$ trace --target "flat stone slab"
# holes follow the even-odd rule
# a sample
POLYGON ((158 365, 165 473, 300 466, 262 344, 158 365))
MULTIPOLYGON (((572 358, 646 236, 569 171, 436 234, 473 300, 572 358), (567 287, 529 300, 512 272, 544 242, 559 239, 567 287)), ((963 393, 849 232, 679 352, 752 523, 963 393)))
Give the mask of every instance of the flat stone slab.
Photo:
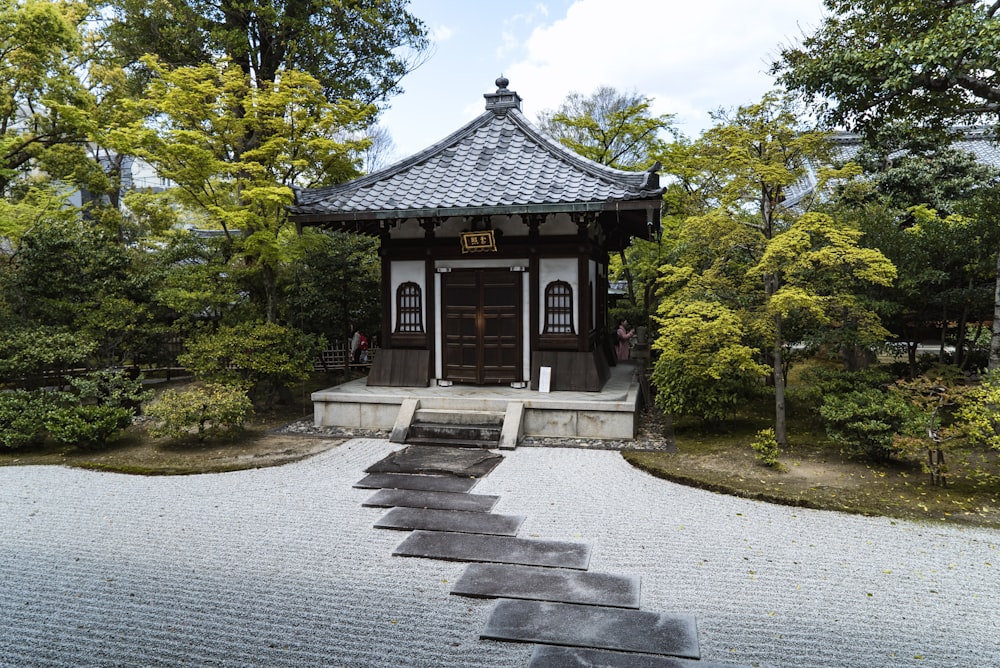
POLYGON ((700 653, 696 621, 693 615, 660 613, 637 610, 521 600, 501 599, 496 604, 480 637, 486 639, 571 646, 585 648, 606 649, 699 659, 700 653))
POLYGON ((464 493, 411 490, 403 489, 381 489, 370 496, 362 505, 366 507, 401 507, 472 511, 485 513, 490 511, 500 498, 494 495, 479 495, 464 493))
POLYGON ((393 473, 371 473, 354 485, 355 488, 380 489, 405 489, 429 491, 456 492, 469 492, 477 483, 479 479, 471 478, 462 478, 449 475, 436 475, 393 473))
POLYGON ((410 446, 391 454, 366 469, 367 473, 447 474, 461 477, 480 478, 486 475, 498 465, 503 457, 487 450, 468 448, 459 448, 439 446, 410 446))
POLYGON ((500 564, 488 564, 478 563, 469 565, 452 588, 451 594, 488 598, 511 598, 639 609, 640 603, 640 577, 633 576, 500 564))
POLYGON ((549 646, 538 646, 533 653, 527 668, 748 668, 743 666, 645 654, 624 653, 612 651, 549 646))
POLYGON ((591 549, 589 544, 559 541, 550 541, 501 536, 423 531, 414 531, 392 553, 398 556, 407 556, 459 561, 501 563, 568 568, 585 570, 589 564, 591 549))
POLYGON ((504 515, 479 512, 402 507, 398 507, 390 510, 375 523, 376 528, 438 531, 511 536, 515 536, 525 516, 504 515))

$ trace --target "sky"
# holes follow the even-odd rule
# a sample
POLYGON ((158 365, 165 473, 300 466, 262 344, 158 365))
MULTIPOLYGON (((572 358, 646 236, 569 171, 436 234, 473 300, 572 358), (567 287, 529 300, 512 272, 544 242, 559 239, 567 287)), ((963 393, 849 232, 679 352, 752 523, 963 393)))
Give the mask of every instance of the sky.
POLYGON ((401 81, 405 92, 391 99, 381 122, 395 142, 391 160, 403 159, 442 139, 485 111, 483 93, 496 91, 495 80, 502 74, 510 80, 509 88, 522 96, 522 111, 534 123, 540 111, 555 109, 572 91, 586 95, 605 85, 651 98, 653 114, 675 114, 677 129, 693 140, 712 124, 708 112, 754 103, 775 86, 767 70, 783 45, 797 43, 818 26, 822 13, 821 0, 410 0, 410 12, 426 23, 433 45, 425 62, 401 81))

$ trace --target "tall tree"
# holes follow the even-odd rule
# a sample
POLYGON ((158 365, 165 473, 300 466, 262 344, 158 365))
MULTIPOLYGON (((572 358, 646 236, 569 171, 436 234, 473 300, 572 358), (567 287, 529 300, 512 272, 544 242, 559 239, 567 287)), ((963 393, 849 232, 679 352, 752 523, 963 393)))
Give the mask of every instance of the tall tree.
POLYGON ((569 94, 556 110, 545 110, 538 115, 539 127, 547 134, 574 151, 596 162, 621 169, 639 169, 648 167, 664 150, 668 139, 664 135, 676 136, 672 114, 654 115, 651 110, 652 100, 635 92, 628 93, 603 85, 589 96, 574 92, 569 94))
POLYGON ((113 17, 107 27, 108 38, 126 63, 139 64, 144 54, 153 54, 172 67, 194 66, 228 57, 252 82, 275 82, 283 70, 295 69, 311 74, 319 83, 328 100, 350 99, 364 103, 381 103, 400 91, 400 80, 422 62, 421 55, 429 45, 424 24, 408 11, 409 0, 272 0, 251 3, 242 0, 110 0, 103 4, 113 17))
POLYGON ((81 94, 82 87, 73 69, 81 44, 76 26, 88 10, 84 2, 55 3, 49 0, 26 0, 22 2, 0 0, 0 197, 9 197, 11 184, 19 177, 38 167, 44 159, 58 160, 56 148, 83 142, 86 138, 80 127, 80 117, 73 113, 73 104, 81 94))
POLYGON ((366 145, 361 139, 352 139, 350 129, 363 127, 374 108, 345 102, 334 104, 325 99, 318 83, 308 74, 287 69, 277 81, 255 87, 241 69, 225 63, 168 69, 152 57, 146 59, 147 66, 157 74, 145 98, 136 102, 144 111, 132 125, 109 134, 108 138, 120 151, 135 154, 156 167, 160 175, 176 183, 178 198, 232 238, 250 268, 258 274, 250 287, 259 287, 265 320, 274 321, 278 314, 277 271, 289 260, 287 239, 293 232, 286 224, 284 205, 292 202, 292 186, 335 183, 356 175, 356 155, 366 145))
MULTIPOLYGON (((845 343, 868 343, 885 333, 871 309, 858 297, 858 285, 870 282, 884 284, 896 276, 892 264, 878 251, 859 247, 860 232, 824 214, 804 212, 788 200, 793 186, 802 180, 812 165, 823 163, 828 151, 826 134, 802 129, 789 99, 769 93, 760 103, 739 108, 734 114, 718 116, 720 122, 691 147, 689 172, 715 172, 715 178, 703 180, 704 213, 687 218, 674 245, 674 261, 662 268, 665 296, 659 307, 660 333, 654 346, 663 353, 655 365, 653 379, 669 402, 673 385, 689 382, 679 375, 677 337, 688 331, 692 317, 700 318, 708 328, 719 331, 719 343, 703 342, 702 359, 711 359, 712 344, 729 364, 713 373, 724 373, 730 387, 745 386, 748 378, 762 369, 747 356, 747 348, 763 348, 769 360, 775 400, 775 435, 779 444, 787 445, 785 397, 786 347, 789 341, 837 339, 845 343)), ((839 172, 822 170, 820 181, 857 174, 857 169, 847 168, 839 172)))
MULTIPOLYGON (((668 150, 669 138, 677 138, 678 134, 674 126, 674 116, 670 114, 654 115, 651 109, 653 100, 636 92, 623 92, 609 86, 600 86, 593 94, 570 93, 557 109, 541 111, 538 118, 539 127, 545 133, 580 155, 599 163, 620 169, 631 170, 648 168, 668 150)), ((619 253, 620 268, 626 279, 630 300, 636 305, 635 280, 625 250, 619 253)), ((642 252, 639 257, 647 257, 650 253, 642 252)))
POLYGON ((893 155, 859 154, 859 161, 865 168, 865 177, 842 191, 834 204, 837 214, 854 221, 865 234, 864 245, 882 250, 898 268, 900 277, 892 287, 874 289, 873 297, 885 303, 886 325, 907 348, 911 374, 916 374, 917 346, 936 332, 943 356, 946 343, 955 345, 954 363, 961 367, 971 362, 966 352, 970 340, 977 341, 983 324, 990 319, 993 275, 989 248, 995 247, 1000 232, 985 209, 981 195, 990 191, 997 178, 996 171, 976 161, 975 156, 949 147, 912 145, 911 151, 893 155))
MULTIPOLYGON (((951 125, 984 122, 995 126, 1000 112, 1000 3, 980 0, 824 0, 829 13, 815 32, 805 37, 801 45, 785 48, 772 68, 787 88, 815 102, 827 121, 860 130, 877 142, 886 136, 933 132, 943 136, 951 125)), ((1000 368, 1000 252, 996 254, 993 332, 990 350, 990 369, 1000 368)))

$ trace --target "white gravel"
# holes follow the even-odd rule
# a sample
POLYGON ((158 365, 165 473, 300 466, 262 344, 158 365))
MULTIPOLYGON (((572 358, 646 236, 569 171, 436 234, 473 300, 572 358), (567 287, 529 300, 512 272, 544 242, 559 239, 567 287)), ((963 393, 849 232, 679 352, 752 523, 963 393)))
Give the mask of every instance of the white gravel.
MULTIPOLYGON (((0 467, 0 666, 198 666, 493 667, 526 666, 532 646, 477 640, 493 603, 447 594, 465 564, 390 557, 404 533, 371 528, 383 511, 359 505, 372 491, 351 488, 368 466, 398 447, 380 439, 355 439, 311 459, 282 467, 214 475, 150 478, 49 467, 0 467)), ((642 609, 694 613, 698 619, 703 659, 772 667, 1000 666, 999 531, 955 528, 784 507, 718 495, 661 481, 631 468, 615 451, 524 447, 513 452, 473 490, 502 496, 494 512, 527 515, 519 536, 586 541, 594 545, 591 570, 642 576, 642 609)))

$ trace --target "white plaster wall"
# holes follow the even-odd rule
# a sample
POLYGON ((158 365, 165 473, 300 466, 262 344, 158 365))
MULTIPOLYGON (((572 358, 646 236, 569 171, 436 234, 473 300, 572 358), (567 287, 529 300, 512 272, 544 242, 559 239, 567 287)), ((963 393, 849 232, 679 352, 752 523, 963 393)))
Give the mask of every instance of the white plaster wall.
POLYGON ((549 283, 559 280, 567 282, 573 290, 573 320, 576 333, 580 332, 581 324, 579 320, 579 301, 580 291, 577 258, 541 258, 539 262, 539 292, 537 298, 539 325, 540 329, 538 333, 541 334, 544 329, 545 288, 549 283))
POLYGON ((392 261, 390 265, 391 298, 390 303, 392 328, 396 328, 398 306, 395 298, 398 287, 402 284, 408 282, 416 283, 421 288, 421 318, 426 332, 427 324, 427 313, 426 309, 427 297, 427 289, 423 261, 392 261))

